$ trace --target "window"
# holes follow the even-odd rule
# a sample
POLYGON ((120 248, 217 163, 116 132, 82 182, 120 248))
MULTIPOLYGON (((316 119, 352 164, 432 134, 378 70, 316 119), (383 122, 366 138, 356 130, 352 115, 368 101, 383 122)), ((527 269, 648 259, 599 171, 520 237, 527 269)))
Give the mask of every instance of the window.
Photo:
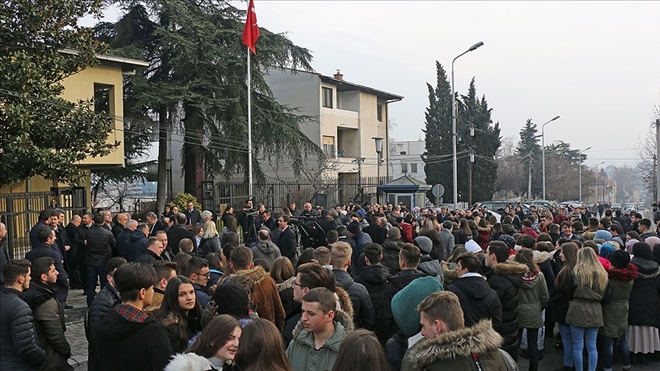
POLYGON ((110 104, 110 99, 112 92, 112 86, 108 85, 100 84, 94 84, 94 111, 97 113, 104 113, 109 114, 111 113, 110 104))
POLYGON ((414 174, 418 173, 417 172, 417 165, 419 164, 415 163, 411 163, 410 166, 410 172, 414 174))
POLYGON ((335 157, 335 138, 330 136, 323 136, 322 141, 323 150, 326 156, 329 157, 335 157))
POLYGON ((381 104, 377 104, 377 120, 380 122, 384 121, 383 120, 383 105, 381 104))
POLYGON ((401 163, 401 172, 405 174, 406 173, 408 172, 408 168, 407 165, 409 164, 405 163, 401 163))
POLYGON ((328 108, 333 108, 333 91, 331 88, 323 87, 322 90, 322 97, 323 101, 322 102, 322 106, 328 108))

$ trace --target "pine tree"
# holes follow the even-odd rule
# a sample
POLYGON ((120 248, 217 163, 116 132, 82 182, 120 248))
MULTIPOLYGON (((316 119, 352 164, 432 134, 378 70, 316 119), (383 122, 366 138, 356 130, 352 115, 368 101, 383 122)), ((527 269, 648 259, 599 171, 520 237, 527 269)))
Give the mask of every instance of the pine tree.
POLYGON ((431 185, 438 184, 442 184, 446 190, 443 198, 445 202, 453 202, 452 187, 452 145, 451 88, 445 71, 442 65, 436 61, 437 80, 435 88, 428 83, 427 86, 429 97, 429 106, 426 111, 425 133, 426 151, 424 155, 425 165, 426 182, 431 185))
MULTIPOLYGON (((527 119, 525 126, 519 131, 520 140, 516 149, 516 155, 519 156, 519 162, 524 171, 526 181, 521 183, 518 191, 522 194, 526 194, 528 189, 528 178, 530 162, 528 156, 532 157, 532 195, 539 195, 542 191, 542 150, 539 144, 538 131, 537 125, 531 119, 527 119)), ((535 198, 529 195, 528 195, 529 198, 535 198)))

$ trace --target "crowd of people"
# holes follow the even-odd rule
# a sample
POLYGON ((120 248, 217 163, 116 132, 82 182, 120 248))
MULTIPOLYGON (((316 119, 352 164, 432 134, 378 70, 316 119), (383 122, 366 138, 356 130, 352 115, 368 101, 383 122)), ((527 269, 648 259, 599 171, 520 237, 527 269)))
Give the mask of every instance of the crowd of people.
POLYGON ((276 213, 248 200, 240 210, 227 206, 217 222, 211 211, 197 211, 191 201, 183 213, 169 206, 160 215, 150 211, 143 222, 132 219, 130 214, 103 211, 74 216, 65 225, 63 209, 45 209, 30 234, 31 250, 23 259, 11 259, 6 244, 6 227, 0 222, 0 274, 2 281, 0 316, 0 370, 70 370, 71 348, 66 339, 64 318, 69 290, 83 290, 87 300, 85 330, 88 341, 89 370, 276 370, 516 370, 519 357, 529 358, 529 370, 538 370, 546 347, 563 348, 563 364, 551 365, 559 370, 611 370, 616 362, 626 371, 635 363, 656 362, 655 355, 660 349, 660 239, 657 226, 637 213, 603 210, 593 215, 585 208, 532 208, 525 211, 521 205, 508 205, 500 216, 483 207, 453 211, 446 207, 410 208, 400 205, 340 205, 328 210, 306 203, 299 212, 294 203, 276 213))

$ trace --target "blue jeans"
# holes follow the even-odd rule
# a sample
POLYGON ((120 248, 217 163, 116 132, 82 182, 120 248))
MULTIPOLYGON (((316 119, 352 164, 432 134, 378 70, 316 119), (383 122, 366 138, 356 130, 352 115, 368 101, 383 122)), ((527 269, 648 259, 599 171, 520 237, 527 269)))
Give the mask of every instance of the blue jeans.
POLYGON ((574 363, 573 359, 572 346, 573 348, 572 337, 570 327, 570 325, 566 324, 558 324, 559 326, 561 336, 563 345, 563 352, 564 356, 563 361, 563 365, 567 367, 573 367, 574 363))
POLYGON ((95 294, 97 279, 100 280, 100 286, 102 290, 107 283, 107 277, 104 266, 87 265, 88 280, 87 297, 87 306, 90 307, 93 301, 95 294))
MULTIPOLYGON (((604 353, 602 356, 603 358, 603 367, 606 369, 612 369, 614 349, 614 343, 617 338, 602 337, 602 349, 604 353)), ((621 357, 621 364, 624 369, 629 369, 631 363, 630 358, 629 347, 626 336, 626 332, 618 338, 618 344, 617 349, 620 353, 621 357)))
POLYGON ((595 371, 597 366, 598 356, 596 345, 597 336, 598 332, 598 328, 587 328, 570 325, 570 329, 573 341, 572 342, 573 358, 574 366, 576 371, 583 371, 583 360, 582 355, 584 347, 586 341, 588 356, 588 371, 595 371))

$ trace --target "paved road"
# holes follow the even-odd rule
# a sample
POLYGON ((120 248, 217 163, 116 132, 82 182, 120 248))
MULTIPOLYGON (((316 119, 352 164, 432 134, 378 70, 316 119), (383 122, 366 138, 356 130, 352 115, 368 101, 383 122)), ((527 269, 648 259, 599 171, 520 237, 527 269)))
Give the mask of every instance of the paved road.
MULTIPOLYGON (((73 365, 77 371, 87 371, 87 365, 88 344, 85 336, 83 319, 86 308, 86 301, 80 289, 70 293, 69 303, 73 305, 74 309, 65 311, 67 329, 66 336, 72 348, 72 356, 68 363, 73 365)), ((561 350, 555 349, 554 339, 546 339, 546 349, 544 352, 544 359, 540 361, 539 367, 539 371, 553 371, 562 367, 563 354, 561 350)), ((657 361, 652 361, 645 365, 637 365, 633 366, 635 371, 656 371, 660 370, 660 356, 657 361)), ((521 370, 528 370, 529 363, 526 359, 520 358, 518 364, 521 370)), ((614 370, 621 370, 621 365, 619 364, 614 366, 614 370)))

